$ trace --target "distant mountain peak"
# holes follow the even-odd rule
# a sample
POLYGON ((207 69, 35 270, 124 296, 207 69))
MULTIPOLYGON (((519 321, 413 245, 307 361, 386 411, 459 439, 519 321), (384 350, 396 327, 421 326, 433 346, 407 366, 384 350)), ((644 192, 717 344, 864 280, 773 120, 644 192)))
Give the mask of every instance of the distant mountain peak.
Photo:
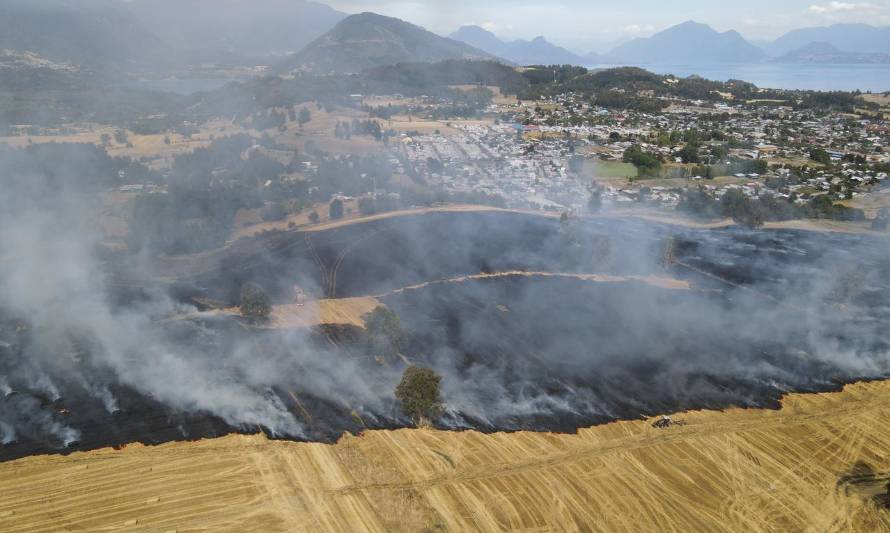
POLYGON ((420 27, 399 19, 370 12, 364 12, 346 17, 333 28, 286 61, 282 68, 286 70, 311 70, 317 72, 338 72, 357 73, 369 68, 407 62, 436 62, 454 59, 492 60, 497 59, 496 55, 475 48, 463 42, 439 36, 420 27))
POLYGON ((670 27, 647 38, 638 38, 615 48, 608 56, 609 61, 617 63, 645 64, 658 63, 744 63, 762 60, 765 56, 764 52, 747 41, 736 31, 719 32, 707 25, 692 20, 670 27))
POLYGON ((890 54, 890 27, 876 27, 861 23, 852 24, 835 24, 828 26, 804 28, 793 30, 777 39, 766 48, 773 57, 779 57, 799 50, 804 47, 816 42, 830 44, 839 51, 853 53, 890 54))
POLYGON ((550 42, 543 36, 538 36, 530 41, 520 40, 506 42, 497 37, 494 33, 477 26, 465 26, 452 33, 449 37, 489 53, 506 59, 514 63, 522 65, 543 64, 567 64, 584 65, 590 61, 550 42))

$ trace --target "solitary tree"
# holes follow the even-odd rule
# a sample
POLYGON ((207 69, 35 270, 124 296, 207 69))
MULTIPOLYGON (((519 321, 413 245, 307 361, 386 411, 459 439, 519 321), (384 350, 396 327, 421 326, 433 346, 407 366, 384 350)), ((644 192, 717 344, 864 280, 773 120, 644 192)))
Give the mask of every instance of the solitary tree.
POLYGON ((298 117, 298 123, 301 128, 307 123, 311 121, 311 113, 308 108, 303 107, 300 111, 298 117))
POLYGON ((367 339, 368 350, 376 356, 392 357, 399 354, 405 341, 406 336, 402 328, 400 319, 397 314, 387 307, 379 306, 364 316, 367 339))
POLYGON ((241 297, 240 310, 245 317, 255 320, 259 320, 267 318, 271 312, 271 305, 269 297, 262 287, 254 283, 248 283, 242 286, 241 293, 241 297))
POLYGON ((338 199, 333 200, 330 204, 329 209, 329 215, 330 219, 334 220, 341 219, 344 214, 344 206, 342 200, 338 199))
POLYGON ((589 193, 588 202, 588 210, 592 212, 596 212, 600 210, 602 206, 602 189, 596 182, 592 182, 588 188, 589 193))
POLYGON ((309 219, 311 223, 316 224, 320 221, 320 216, 317 211, 312 211, 309 215, 309 219))
POLYGON ((444 409, 444 404, 441 398, 440 389, 441 377, 431 369, 415 366, 410 366, 405 371, 395 393, 396 398, 401 404, 404 413, 412 418, 417 424, 422 425, 430 423, 440 416, 444 409))

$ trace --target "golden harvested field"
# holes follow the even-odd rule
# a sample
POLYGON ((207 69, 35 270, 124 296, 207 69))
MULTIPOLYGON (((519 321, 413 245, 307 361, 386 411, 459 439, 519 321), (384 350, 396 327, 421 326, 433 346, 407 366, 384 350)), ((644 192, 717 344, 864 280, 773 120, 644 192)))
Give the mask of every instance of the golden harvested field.
POLYGON ((649 421, 620 422, 582 430, 575 435, 535 433, 493 434, 423 430, 373 431, 359 437, 345 436, 335 445, 270 441, 262 436, 233 436, 193 443, 173 443, 152 448, 134 444, 124 449, 31 458, 0 464, 0 531, 310 531, 314 532, 405 531, 678 531, 815 531, 890 531, 890 511, 878 507, 871 498, 884 490, 890 467, 890 382, 851 385, 839 393, 788 396, 781 411, 733 409, 725 412, 692 412, 674 417, 675 425, 666 429, 654 429, 649 421))
MULTIPOLYGON (((363 317, 382 304, 374 297, 357 297, 352 298, 313 300, 307 299, 304 305, 291 304, 274 306, 268 322, 259 327, 273 329, 288 329, 307 328, 323 324, 351 325, 361 327, 365 326, 363 317)), ((214 312, 220 315, 241 316, 240 308, 231 308, 214 312)))
POLYGON ((890 94, 886 93, 879 93, 875 94, 866 94, 862 95, 863 99, 869 102, 876 103, 882 106, 890 106, 890 94))

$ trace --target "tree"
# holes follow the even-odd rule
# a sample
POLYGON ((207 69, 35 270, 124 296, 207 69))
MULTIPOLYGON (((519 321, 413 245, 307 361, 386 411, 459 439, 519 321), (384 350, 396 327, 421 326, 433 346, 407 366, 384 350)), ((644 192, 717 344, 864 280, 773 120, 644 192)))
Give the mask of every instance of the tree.
POLYGON ((698 153, 699 149, 699 145, 693 142, 689 142, 678 152, 679 158, 680 156, 682 162, 687 164, 699 162, 699 157, 698 153))
POLYGON ((317 211, 312 211, 309 215, 309 219, 311 223, 316 224, 320 221, 320 216, 317 211))
POLYGON ((405 341, 406 336, 402 328, 400 318, 395 312, 384 306, 379 306, 363 317, 367 336, 367 348, 375 356, 391 357, 399 354, 405 341))
POLYGON ((342 201, 338 198, 331 201, 329 208, 329 215, 330 219, 334 220, 341 219, 344 215, 344 206, 342 201))
POLYGON ((442 400, 440 391, 441 377, 437 373, 430 369, 411 365, 406 369, 395 392, 395 397, 401 404, 403 412, 420 425, 433 421, 440 416, 444 410, 444 404, 442 400))
POLYGON ((882 207, 878 213, 872 224, 872 229, 876 231, 886 231, 890 225, 890 207, 882 207))
POLYGON ((596 182, 592 182, 588 189, 589 193, 588 204, 588 210, 592 212, 596 212, 600 210, 602 206, 602 188, 596 182))
POLYGON ((301 128, 307 123, 311 121, 311 113, 307 107, 302 107, 298 115, 298 123, 301 128))
POLYGON ((366 197, 361 198, 358 203, 358 207, 361 214, 367 216, 375 214, 377 212, 376 199, 371 197, 366 197))
POLYGON ((623 161, 632 164, 637 167, 641 176, 655 176, 660 170, 661 166, 661 162, 658 156, 644 151, 639 145, 633 145, 625 150, 623 157, 623 161))
POLYGON ((241 290, 241 299, 240 308, 242 315, 248 318, 256 320, 267 319, 271 312, 271 304, 268 296, 264 289, 255 283, 246 283, 241 290))
POLYGON ((758 203, 754 202, 749 198, 739 189, 730 189, 725 193, 721 199, 721 209, 723 215, 731 218, 737 223, 750 227, 761 227, 764 223, 764 215, 758 203))
POLYGON ((117 129, 114 135, 115 141, 119 144, 124 145, 128 144, 128 139, 127 132, 122 129, 117 129))
POLYGON ((831 157, 825 149, 821 148, 815 148, 811 150, 809 155, 811 160, 812 160, 825 165, 831 165, 831 157))

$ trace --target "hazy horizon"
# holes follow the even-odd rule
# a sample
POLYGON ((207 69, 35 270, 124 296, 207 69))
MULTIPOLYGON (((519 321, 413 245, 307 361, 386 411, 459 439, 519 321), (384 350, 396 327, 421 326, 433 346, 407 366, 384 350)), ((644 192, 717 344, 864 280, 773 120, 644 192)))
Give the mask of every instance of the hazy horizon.
POLYGON ((890 1, 856 2, 791 0, 778 4, 768 0, 712 3, 701 0, 681 0, 670 4, 649 0, 633 0, 617 5, 599 0, 521 0, 515 1, 495 0, 483 3, 455 0, 446 4, 429 0, 321 0, 332 7, 350 13, 369 11, 403 19, 445 36, 465 25, 479 25, 506 39, 530 39, 541 35, 558 44, 579 52, 604 52, 614 45, 638 37, 646 37, 672 26, 690 20, 707 24, 720 31, 735 30, 751 41, 770 41, 794 29, 843 23, 864 23, 878 26, 890 24, 890 1))

